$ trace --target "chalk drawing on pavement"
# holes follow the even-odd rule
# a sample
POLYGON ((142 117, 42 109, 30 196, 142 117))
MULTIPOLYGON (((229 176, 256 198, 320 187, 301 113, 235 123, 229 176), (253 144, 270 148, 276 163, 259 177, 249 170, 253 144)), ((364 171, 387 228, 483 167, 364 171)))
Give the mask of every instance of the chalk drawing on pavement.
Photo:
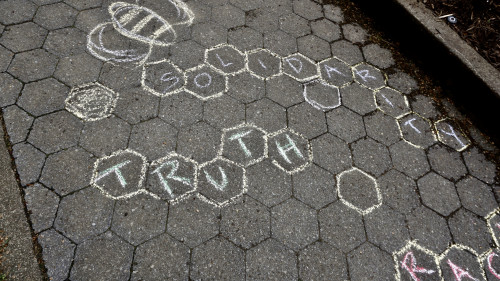
POLYGON ((395 278, 397 280, 408 280, 402 276, 409 277, 414 281, 429 280, 442 280, 442 276, 437 254, 430 250, 420 245, 414 240, 407 243, 403 248, 393 253, 393 257, 395 264, 396 273, 395 278))
POLYGON ((253 124, 248 123, 244 123, 234 127, 223 129, 223 133, 221 137, 221 143, 218 155, 232 161, 238 165, 243 167, 247 167, 257 163, 268 157, 268 145, 267 132, 253 124))
POLYGON ((343 204, 363 215, 369 214, 371 212, 382 205, 382 195, 378 186, 377 180, 365 172, 355 167, 342 172, 337 175, 337 193, 340 200, 343 204), (375 192, 375 202, 371 202, 366 206, 361 206, 362 202, 353 202, 356 198, 355 194, 367 194, 375 192), (370 187, 365 186, 370 184, 370 187))
POLYGON ((103 119, 111 115, 118 99, 118 94, 106 87, 98 83, 93 83, 73 88, 64 102, 67 110, 76 116, 86 121, 95 121, 103 119))
POLYGON ((304 85, 303 95, 305 99, 310 105, 319 110, 326 111, 339 107, 341 104, 341 98, 339 88, 336 86, 331 85, 320 79, 315 80, 305 84, 304 85))
POLYGON ((436 121, 434 125, 438 136, 438 140, 444 144, 460 152, 466 149, 470 145, 470 141, 455 122, 448 118, 436 121))

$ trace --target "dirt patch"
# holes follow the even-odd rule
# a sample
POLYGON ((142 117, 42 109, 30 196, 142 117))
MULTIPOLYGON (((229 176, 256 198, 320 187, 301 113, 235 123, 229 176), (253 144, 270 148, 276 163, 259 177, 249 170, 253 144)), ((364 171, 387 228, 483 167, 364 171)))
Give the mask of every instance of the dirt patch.
POLYGON ((442 19, 453 29, 480 54, 497 69, 500 70, 500 3, 496 0, 419 0, 435 13, 437 17, 452 14, 457 23, 452 23, 446 18, 442 19))

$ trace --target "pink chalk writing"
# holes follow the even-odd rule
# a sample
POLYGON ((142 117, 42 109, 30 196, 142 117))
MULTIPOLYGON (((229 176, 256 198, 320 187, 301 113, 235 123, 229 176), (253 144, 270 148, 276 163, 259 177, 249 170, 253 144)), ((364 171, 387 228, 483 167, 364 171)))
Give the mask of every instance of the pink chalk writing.
POLYGON ((413 252, 409 251, 411 252, 407 252, 402 262, 401 263, 401 267, 407 271, 410 275, 414 281, 420 281, 420 278, 418 278, 417 273, 422 273, 427 274, 429 275, 434 273, 436 271, 427 269, 417 266, 417 262, 413 252))
MULTIPOLYGON (((488 255, 487 259, 487 263, 489 272, 498 279, 500 280, 500 273, 499 273, 493 268, 492 264, 493 258, 499 256, 496 253, 492 252, 488 255)), ((498 227, 498 224, 497 225, 498 227)))
POLYGON ((448 262, 448 264, 452 270, 456 281, 462 281, 462 278, 468 278, 469 280, 480 281, 472 276, 469 272, 463 269, 456 265, 448 259, 447 264, 448 262))

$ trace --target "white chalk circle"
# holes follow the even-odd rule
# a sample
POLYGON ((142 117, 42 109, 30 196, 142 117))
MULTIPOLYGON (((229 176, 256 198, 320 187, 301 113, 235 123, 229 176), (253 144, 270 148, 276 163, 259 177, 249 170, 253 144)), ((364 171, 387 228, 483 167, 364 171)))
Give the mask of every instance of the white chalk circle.
POLYGON ((73 88, 65 101, 66 109, 78 117, 86 121, 96 121, 110 116, 116 104, 118 97, 118 95, 110 89, 98 83, 92 83, 82 86, 73 88))

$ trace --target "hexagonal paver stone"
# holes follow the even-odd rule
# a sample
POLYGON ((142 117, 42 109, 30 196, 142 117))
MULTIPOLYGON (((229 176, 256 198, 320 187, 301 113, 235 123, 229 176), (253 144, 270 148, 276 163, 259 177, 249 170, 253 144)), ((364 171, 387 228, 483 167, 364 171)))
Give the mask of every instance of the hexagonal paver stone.
POLYGON ((153 161, 149 167, 147 189, 164 200, 181 200, 196 190, 197 186, 197 175, 198 163, 182 156, 176 153, 172 153, 167 156, 153 161))
POLYGON ((321 237, 324 241, 346 253, 349 252, 366 241, 366 238, 362 215, 338 201, 319 211, 318 217, 320 228, 321 237))
POLYGON ((383 73, 378 69, 366 63, 362 63, 357 65, 352 68, 354 76, 355 81, 364 86, 370 89, 375 90, 382 88, 386 85, 385 77, 383 73))
POLYGON ((35 116, 39 116, 45 114, 58 110, 63 109, 65 105, 65 100, 69 91, 69 88, 63 84, 52 78, 47 79, 27 84, 26 84, 22 92, 22 94, 19 98, 17 104, 31 114, 35 116))
POLYGON ((267 139, 266 132, 256 126, 248 124, 243 124, 236 127, 225 129, 223 131, 220 154, 223 157, 239 165, 246 167, 261 161, 267 156, 267 139))
POLYGON ((278 29, 278 17, 275 13, 270 10, 262 7, 246 12, 246 25, 260 32, 265 33, 269 33, 278 29))
POLYGON ((407 219, 408 227, 411 237, 417 241, 421 245, 437 253, 441 253, 448 247, 452 240, 452 239, 446 220, 442 217, 424 206, 421 206, 413 211, 411 214, 407 215, 407 219))
POLYGON ((250 281, 263 280, 297 280, 298 276, 297 267, 297 260, 296 255, 293 251, 288 249, 279 242, 273 239, 268 239, 257 246, 247 251, 246 258, 246 280, 250 281))
POLYGON ((304 36, 311 33, 311 28, 308 21, 304 18, 294 13, 291 13, 286 15, 279 18, 279 23, 280 29, 291 35, 296 38, 304 36))
POLYGON ((38 180, 44 164, 45 163, 46 155, 28 143, 20 143, 13 146, 13 151, 12 153, 16 163, 16 168, 19 175, 20 181, 23 186, 25 186, 38 180))
POLYGON ((244 251, 225 239, 220 237, 217 237, 199 246, 193 250, 190 277, 194 280, 206 280, 214 278, 214 280, 245 280, 245 255, 244 251))
POLYGON ((396 280, 422 280, 419 278, 425 278, 425 280, 429 280, 436 281, 441 280, 440 271, 436 259, 435 254, 431 252, 412 241, 408 243, 405 247, 393 255, 397 273, 396 280))
POLYGON ((70 93, 65 102, 66 104, 66 109, 85 121, 96 121, 108 117, 113 111, 118 98, 118 94, 106 87, 98 83, 92 83, 84 86, 72 88, 70 93))
POLYGON ((265 49, 257 49, 251 51, 247 53, 247 67, 250 72, 255 75, 262 78, 269 78, 277 75, 281 73, 281 60, 279 56, 265 49))
POLYGON ((293 2, 293 11, 297 14, 309 20, 314 20, 323 17, 322 8, 319 4, 316 3, 311 0, 296 0, 294 1, 293 2))
POLYGON ((389 206, 399 212, 405 214, 409 213, 420 205, 419 198, 417 192, 417 187, 414 181, 398 171, 392 169, 377 180, 381 191, 384 204, 389 206))
POLYGON ((242 199, 233 204, 226 207, 221 211, 221 233, 232 242, 246 249, 248 249, 264 240, 270 236, 270 214, 266 207, 257 201, 248 196, 243 196, 242 199))
POLYGON ((243 72, 229 77, 228 86, 228 94, 235 98, 244 103, 249 103, 261 99, 265 94, 265 82, 257 76, 254 75, 248 72, 243 72))
POLYGON ((38 10, 33 20, 36 23, 47 29, 52 30, 70 26, 74 24, 78 12, 70 6, 64 3, 57 3, 49 5, 41 6, 38 10))
POLYGON ((199 163, 200 163, 212 160, 217 155, 218 149, 214 149, 220 145, 221 136, 221 132, 215 129, 206 123, 204 122, 199 122, 187 128, 181 129, 178 135, 177 152, 178 153, 186 157, 193 159, 199 163))
POLYGON ((388 76, 388 85, 406 94, 410 94, 413 90, 418 89, 418 85, 416 81, 410 76, 407 74, 400 71, 397 72, 388 76))
MULTIPOLYGON (((6 71, 14 55, 11 51, 0 45, 0 72, 2 72, 6 71)), ((2 29, 0 26, 0 30, 2 29)), ((0 32, 1 34, 1 30, 0 32)))
POLYGON ((267 131, 273 132, 286 127, 287 119, 286 115, 286 111, 283 107, 267 98, 260 99, 262 100, 251 103, 246 106, 246 119, 247 123, 256 125, 262 128, 267 131))
POLYGON ((399 118, 411 112, 407 98, 401 93, 393 89, 388 87, 384 87, 374 93, 377 107, 385 113, 395 118, 399 118))
POLYGON ((367 135, 383 144, 389 146, 394 143, 398 142, 401 139, 400 132, 397 121, 392 117, 383 113, 380 111, 376 111, 371 114, 363 118, 365 125, 367 135))
POLYGON ((190 69, 185 72, 185 76, 186 82, 185 90, 199 98, 203 100, 207 100, 211 98, 217 97, 223 94, 223 92, 227 90, 227 78, 210 67, 206 65, 202 65, 190 69))
POLYGON ((436 138, 434 133, 431 127, 430 121, 418 115, 419 114, 412 113, 398 120, 402 135, 403 138, 408 142, 419 148, 426 148, 430 146, 436 142, 436 138))
POLYGON ((340 89, 342 100, 343 105, 361 115, 364 115, 375 110, 376 110, 376 105, 373 99, 373 92, 367 88, 363 87, 356 83, 354 83, 340 89))
POLYGON ((203 102, 197 98, 185 92, 181 92, 179 93, 162 99, 160 104, 159 115, 160 118, 178 128, 189 126, 199 121, 203 118, 203 102))
POLYGON ((283 72, 288 75, 300 82, 304 82, 312 80, 318 77, 318 72, 315 63, 310 59, 301 54, 294 54, 287 57, 283 58, 283 72))
POLYGON ((68 277, 75 251, 76 245, 66 238, 54 230, 51 229, 38 235, 38 242, 42 248, 43 254, 44 264, 47 269, 47 274, 50 279, 55 280, 64 280, 68 277))
POLYGON ((55 218, 60 199, 55 193, 46 188, 40 184, 34 184, 25 189, 25 196, 26 204, 27 208, 30 213, 30 219, 32 223, 33 230, 38 233, 46 229, 51 227, 55 218))
POLYGON ((356 23, 353 24, 346 24, 342 26, 343 33, 345 38, 346 39, 354 43, 364 43, 368 36, 368 32, 356 23))
POLYGON ((389 152, 386 146, 379 143, 370 138, 366 138, 359 140, 351 145, 352 153, 353 155, 354 165, 358 167, 367 172, 371 173, 377 177, 381 175, 392 167, 392 165, 390 157, 389 152))
POLYGON ((116 152, 109 156, 98 159, 94 165, 94 171, 91 183, 97 188, 103 192, 105 196, 115 199, 129 198, 141 192, 146 170, 146 158, 140 154, 132 150, 122 150, 116 152))
POLYGON ((38 48, 42 46, 48 31, 36 24, 31 22, 28 22, 17 25, 7 27, 3 33, 0 39, 0 44, 11 50, 13 52, 18 53, 38 48))
POLYGON ((337 23, 340 23, 344 21, 344 18, 343 13, 340 7, 330 4, 326 4, 328 5, 323 5, 324 15, 325 13, 325 18, 326 18, 333 21, 337 23))
POLYGON ((496 164, 486 159, 485 155, 479 152, 478 148, 472 148, 472 149, 462 153, 465 162, 470 173, 477 178, 489 184, 495 183, 496 169, 496 164))
POLYGON ((448 220, 449 226, 455 242, 467 246, 471 248, 479 254, 485 253, 493 242, 493 240, 487 228, 486 222, 473 213, 462 208, 451 217, 448 220))
MULTIPOLYGON (((158 116, 158 107, 160 102, 160 98, 156 96, 148 94, 141 88, 133 88, 129 89, 125 89, 121 93, 120 98, 117 100, 114 114, 130 124, 134 124, 154 118, 158 116)), ((193 99, 198 100, 197 98, 189 94, 183 93, 193 99)), ((176 97, 182 94, 178 94, 171 97, 165 98, 168 100, 169 98, 176 97)), ((160 117, 162 117, 162 111, 160 111, 160 117)), ((174 110, 171 114, 175 114, 174 110)))
POLYGON ((185 79, 182 71, 175 65, 168 61, 161 61, 159 62, 149 63, 144 65, 143 69, 142 80, 141 82, 143 87, 149 92, 155 95, 162 97, 174 94, 179 92, 185 83, 185 79))
POLYGON ((361 246, 347 255, 350 276, 351 280, 364 280, 368 277, 372 280, 394 280, 395 270, 392 257, 387 253, 381 250, 370 243, 366 242, 361 246))
POLYGON ((234 47, 231 45, 223 44, 215 47, 211 49, 207 49, 205 53, 205 58, 207 63, 217 69, 223 73, 228 74, 234 74, 244 70, 245 66, 245 55, 234 47))
POLYGON ((85 242, 79 246, 76 252, 75 259, 71 272, 70 280, 98 280, 102 278, 107 279, 116 279, 121 280, 128 279, 130 275, 130 267, 132 263, 134 248, 110 232, 108 232, 100 236, 85 242))
POLYGON ((192 30, 192 39, 207 48, 209 48, 227 42, 227 29, 222 26, 217 24, 213 22, 204 22, 206 23, 201 23, 193 25, 192 30))
POLYGON ((426 118, 433 119, 437 119, 441 114, 437 107, 436 102, 432 97, 421 95, 415 95, 411 101, 411 106, 414 112, 415 112, 421 115, 426 118))
POLYGON ((292 194, 291 177, 287 174, 271 163, 271 160, 265 160, 247 168, 247 172, 248 194, 255 199, 269 207, 273 206, 288 199, 292 194))
POLYGON ((291 77, 286 75, 279 75, 266 80, 266 96, 270 99, 274 101, 284 107, 289 107, 300 102, 304 101, 303 92, 303 88, 302 84, 295 80, 291 77))
POLYGON ((0 73, 0 90, 2 94, 0 97, 0 107, 11 105, 15 103, 23 87, 22 83, 15 79, 10 75, 6 73, 0 73))
POLYGON ((296 251, 306 246, 319 238, 318 228, 318 224, 315 211, 309 207, 297 200, 292 198, 281 204, 272 208, 271 213, 271 230, 272 236, 288 247, 296 251))
POLYGON ((138 245, 164 232, 165 230, 168 212, 168 205, 164 201, 157 199, 145 194, 141 194, 130 198, 118 201, 116 204, 113 217, 111 230, 130 243, 134 245, 138 245))
POLYGON ((330 85, 320 80, 315 80, 304 85, 304 90, 303 94, 306 101, 315 108, 319 110, 327 111, 336 108, 341 105, 341 101, 339 89, 335 86, 330 85))
POLYGON ((330 46, 328 42, 314 35, 306 35, 308 36, 301 37, 297 39, 297 43, 299 52, 316 61, 320 61, 326 59, 331 56, 330 46))
POLYGON ((193 196, 170 207, 167 225, 167 232, 177 239, 183 242, 189 247, 194 247, 206 241, 215 236, 219 233, 219 218, 220 212, 218 208, 197 196, 193 196))
POLYGON ((220 24, 229 29, 239 26, 243 26, 245 23, 245 15, 244 11, 230 4, 226 4, 212 8, 212 20, 220 24))
POLYGON ((99 7, 102 3, 102 0, 88 0, 84 1, 76 0, 65 0, 66 3, 78 10, 85 10, 91 8, 99 7))
POLYGON ((351 153, 348 146, 346 142, 330 134, 325 134, 311 141, 313 151, 315 151, 313 161, 318 165, 334 174, 337 174, 352 167, 352 160, 351 153))
POLYGON ((373 244, 380 246, 381 249, 391 253, 399 249, 404 246, 406 242, 410 237, 405 220, 405 216, 397 212, 386 206, 382 206, 364 217, 365 226, 368 239, 373 244))
MULTIPOLYGON (((140 88, 141 84, 142 77, 143 71, 138 71, 137 67, 133 68, 130 68, 125 65, 122 66, 112 62, 108 62, 104 63, 101 73, 99 77, 99 82, 121 93, 127 92, 131 90, 136 90, 140 88)), ((183 78, 183 74, 180 74, 181 78, 183 78)), ((167 79, 171 77, 164 77, 167 79)))
POLYGON ((467 137, 456 124, 455 122, 449 119, 445 119, 439 121, 434 124, 436 129, 437 135, 439 141, 452 148, 460 152, 466 149, 470 145, 470 141, 467 137))
POLYGON ((426 156, 425 151, 410 144, 405 141, 399 141, 399 142, 390 146, 389 149, 391 154, 391 158, 395 169, 399 171, 404 173, 414 179, 417 179, 425 174, 431 169, 426 156))
POLYGON ((13 106, 6 107, 3 111, 4 113, 4 118, 7 131, 10 138, 11 143, 18 143, 25 140, 29 133, 31 127, 33 123, 34 118, 14 104, 13 106))
POLYGON ((181 243, 172 238, 168 234, 164 234, 138 246, 135 254, 132 272, 132 276, 131 280, 156 280, 160 279, 177 280, 184 280, 188 278, 190 253, 188 248, 181 243))
POLYGON ((205 48, 196 42, 192 40, 188 40, 171 45, 171 55, 169 58, 170 61, 184 70, 191 68, 203 63, 204 59, 204 54, 205 48))
POLYGON ((327 113, 327 120, 328 128, 329 132, 344 140, 348 142, 352 142, 366 135, 365 129, 362 117, 346 108, 342 106, 327 113))
POLYGON ((447 216, 459 208, 460 208, 461 204, 453 183, 438 175, 432 172, 417 180, 417 183, 422 201, 425 205, 444 216, 447 216))
POLYGON ((367 62, 372 64, 383 69, 387 68, 391 66, 395 63, 391 53, 388 49, 381 48, 379 45, 375 44, 370 44, 363 47, 363 52, 367 62))
POLYGON ((497 210, 494 211, 496 212, 492 212, 488 217, 486 217, 488 225, 489 230, 495 243, 498 247, 499 243, 500 233, 500 217, 497 210))
POLYGON ((92 188, 86 188, 63 198, 60 203, 54 224, 54 228, 61 232, 67 237, 76 243, 80 243, 106 231, 110 226, 112 217, 114 201, 108 198, 96 189, 92 188))
POLYGON ((203 112, 204 120, 211 125, 219 129, 235 126, 244 122, 245 120, 245 105, 236 99, 228 95, 224 95, 216 99, 212 99, 204 103, 204 110, 203 112))
POLYGON ((366 215, 382 205, 382 196, 378 187, 377 181, 372 177, 361 170, 354 168, 349 170, 341 173, 337 177, 337 190, 339 198, 341 202, 363 215, 366 215))
POLYGON ((92 164, 95 160, 91 154, 80 148, 71 148, 51 155, 47 158, 40 180, 40 182, 53 190, 60 195, 65 195, 88 185, 89 180, 92 176, 92 164))
POLYGON ((481 265, 475 253, 468 249, 460 245, 454 245, 439 257, 439 264, 445 281, 446 280, 467 280, 485 280, 484 273, 481 265))
POLYGON ((316 137, 326 132, 328 128, 327 127, 325 115, 322 111, 318 111, 306 103, 300 103, 302 104, 295 105, 288 109, 288 123, 290 128, 303 133, 307 139, 311 139, 316 137), (315 124, 315 126, 310 126, 310 124, 315 124))
POLYGON ((321 74, 321 78, 330 84, 339 87, 345 86, 353 81, 353 74, 351 68, 344 62, 336 58, 331 58, 318 63, 318 70, 321 74))
POLYGON ((467 170, 461 158, 459 153, 439 144, 438 144, 428 149, 427 153, 429 162, 433 170, 442 176, 454 181, 458 180, 466 174, 467 170))
POLYGON ((40 49, 36 49, 29 51, 25 52, 16 54, 8 69, 8 72, 16 77, 26 83, 46 78, 52 75, 55 71, 58 60, 56 56, 51 54, 44 50, 40 49))
POLYGON ((297 51, 297 46, 295 38, 280 30, 268 33, 265 33, 264 38, 264 47, 269 50, 282 56, 286 56, 291 54, 297 51))
POLYGON ((347 41, 343 40, 339 40, 331 44, 332 55, 336 57, 350 65, 354 65, 360 63, 364 61, 362 53, 359 47, 347 41))
POLYGON ((89 83, 97 81, 101 70, 102 65, 101 61, 86 53, 78 54, 68 57, 62 58, 58 64, 55 72, 54 73, 54 77, 60 80, 66 84, 71 86, 75 86, 80 85, 85 83, 89 83))
POLYGON ((246 190, 246 181, 245 170, 237 165, 233 162, 223 158, 216 158, 214 160, 201 164, 198 171, 198 186, 199 192, 210 200, 217 206, 222 206, 242 195, 246 190))
POLYGON ((269 135, 268 144, 269 142, 269 156, 273 164, 284 171, 291 174, 298 172, 311 164, 313 155, 310 144, 306 138, 295 132, 290 129, 284 129, 269 135))
POLYGON ((263 48, 263 34, 247 26, 241 26, 239 27, 233 28, 228 31, 228 43, 243 51, 248 51, 257 48, 263 48))
POLYGON ((334 281, 347 280, 347 262, 344 254, 326 243, 322 242, 317 242, 300 251, 299 258, 299 275, 302 280, 329 280, 334 281))
POLYGON ((145 156, 150 160, 160 158, 175 150, 176 147, 177 129, 158 118, 155 118, 133 126, 128 144, 128 148, 135 150, 145 156))
POLYGON ((499 262, 499 253, 498 249, 492 249, 489 254, 481 256, 484 271, 487 278, 487 280, 492 280, 499 279, 500 277, 500 272, 499 274, 500 269, 499 262))
POLYGON ((68 148, 77 144, 78 140, 83 124, 80 120, 69 113, 65 111, 59 111, 36 119, 34 123, 28 139, 29 142, 41 150, 46 153, 51 153, 68 148))
POLYGON ((293 176, 293 184, 294 196, 299 200, 315 209, 319 209, 337 200, 337 196, 335 188, 335 179, 329 172, 315 165, 313 165, 305 170, 294 175, 293 176))
POLYGON ((80 146, 97 156, 102 156, 109 155, 113 152, 122 149, 126 149, 131 129, 129 124, 120 119, 111 117, 94 122, 85 124, 80 140, 80 146))
POLYGON ((24 0, 13 0, 9 1, 3 1, 0 5, 0 22, 5 25, 28 21, 32 18, 35 13, 37 8, 35 4, 30 1, 24 0))

